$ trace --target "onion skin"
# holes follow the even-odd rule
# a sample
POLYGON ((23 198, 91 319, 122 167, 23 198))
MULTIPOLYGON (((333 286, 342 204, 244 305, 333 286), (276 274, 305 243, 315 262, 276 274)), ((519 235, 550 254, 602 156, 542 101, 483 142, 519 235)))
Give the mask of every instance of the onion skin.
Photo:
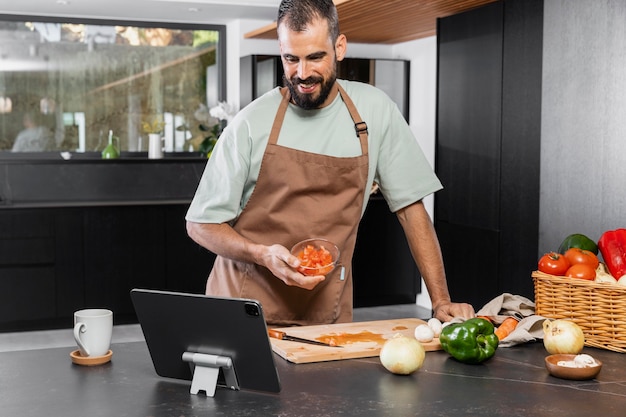
POLYGON ((409 375, 421 368, 425 357, 425 350, 421 343, 414 338, 407 337, 401 334, 397 334, 385 342, 381 350, 379 355, 381 363, 390 373, 401 375, 409 375))
POLYGON ((546 349, 550 354, 578 354, 583 350, 585 338, 582 330, 577 324, 572 321, 563 319, 557 320, 550 320, 546 319, 543 324, 544 336, 543 342, 546 349))

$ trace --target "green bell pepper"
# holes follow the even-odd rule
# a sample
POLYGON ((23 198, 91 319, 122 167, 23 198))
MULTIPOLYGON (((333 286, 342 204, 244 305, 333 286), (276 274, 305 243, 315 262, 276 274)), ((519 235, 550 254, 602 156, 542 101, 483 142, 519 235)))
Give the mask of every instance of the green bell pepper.
POLYGON ((597 255, 598 253, 598 245, 593 240, 586 236, 582 234, 573 234, 566 237, 560 245, 558 251, 559 253, 564 254, 568 249, 573 248, 578 248, 590 251, 597 255))
POLYGON ((489 321, 482 318, 473 318, 460 323, 453 323, 443 328, 440 337, 440 341, 442 349, 461 362, 472 364, 480 363, 490 358, 494 355, 499 343, 499 339, 494 333, 494 325, 489 321))

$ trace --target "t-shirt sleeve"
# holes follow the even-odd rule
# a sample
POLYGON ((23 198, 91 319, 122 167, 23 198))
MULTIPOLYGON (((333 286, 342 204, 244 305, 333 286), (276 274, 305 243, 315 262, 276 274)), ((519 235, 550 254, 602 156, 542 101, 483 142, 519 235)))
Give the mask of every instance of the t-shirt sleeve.
POLYGON ((388 122, 382 135, 381 143, 377 166, 376 179, 391 211, 395 212, 441 189, 442 185, 424 154, 412 131, 395 105, 392 102, 388 108, 388 122))
POLYGON ((186 215, 186 220, 201 223, 231 223, 236 220, 253 192, 269 134, 281 97, 279 89, 275 88, 241 110, 227 126, 218 140, 199 182, 196 192, 186 215))
POLYGON ((216 143, 213 153, 207 162, 193 199, 186 215, 186 220, 199 223, 225 223, 233 221, 240 214, 243 190, 249 167, 249 160, 243 156, 249 153, 248 141, 243 130, 235 125, 229 125, 224 131, 216 143))

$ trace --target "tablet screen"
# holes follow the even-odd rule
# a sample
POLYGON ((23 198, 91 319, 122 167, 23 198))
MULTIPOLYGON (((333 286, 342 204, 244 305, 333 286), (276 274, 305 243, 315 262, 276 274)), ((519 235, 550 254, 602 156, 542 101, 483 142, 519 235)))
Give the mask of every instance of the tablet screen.
MULTIPOLYGON (((156 373, 163 377, 190 380, 194 377, 190 363, 182 359, 185 352, 213 355, 231 358, 239 389, 273 392, 280 392, 280 384, 268 335, 262 308, 258 301, 247 299, 227 298, 154 290, 132 289, 131 298, 147 344, 156 373)), ((220 369, 217 385, 228 386, 224 377, 224 370, 220 369)))

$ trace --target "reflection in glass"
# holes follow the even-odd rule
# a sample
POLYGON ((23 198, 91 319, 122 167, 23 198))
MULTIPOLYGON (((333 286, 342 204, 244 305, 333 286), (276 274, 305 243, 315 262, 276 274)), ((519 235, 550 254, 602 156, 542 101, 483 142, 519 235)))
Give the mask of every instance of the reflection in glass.
POLYGON ((0 115, 0 151, 38 152, 43 151, 99 152, 106 146, 110 129, 119 138, 121 151, 132 152, 147 151, 149 133, 161 133, 167 146, 166 151, 197 151, 203 135, 193 113, 201 106, 214 107, 223 97, 223 75, 217 63, 222 62, 220 42, 223 27, 176 26, 168 27, 145 27, 118 25, 2 20, 0 16, 0 95, 2 99, 0 115))

